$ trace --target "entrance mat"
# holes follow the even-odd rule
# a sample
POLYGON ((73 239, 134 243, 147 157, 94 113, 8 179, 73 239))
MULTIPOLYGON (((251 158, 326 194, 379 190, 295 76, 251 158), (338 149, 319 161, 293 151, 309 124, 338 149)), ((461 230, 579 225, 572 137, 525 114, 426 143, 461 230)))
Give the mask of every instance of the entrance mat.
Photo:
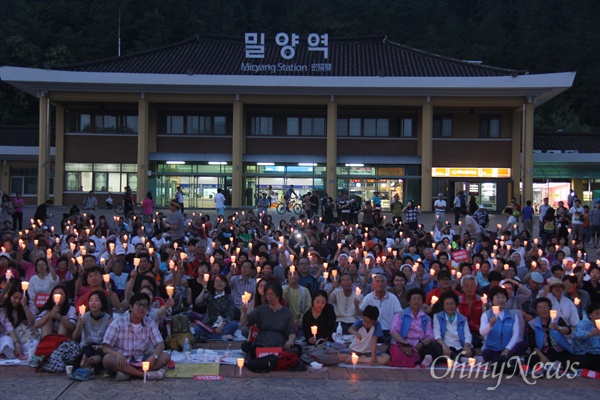
POLYGON ((171 370, 167 370, 166 377, 171 378, 192 378, 196 376, 218 376, 219 374, 220 365, 217 363, 204 363, 200 364, 182 363, 175 363, 175 369, 171 370))

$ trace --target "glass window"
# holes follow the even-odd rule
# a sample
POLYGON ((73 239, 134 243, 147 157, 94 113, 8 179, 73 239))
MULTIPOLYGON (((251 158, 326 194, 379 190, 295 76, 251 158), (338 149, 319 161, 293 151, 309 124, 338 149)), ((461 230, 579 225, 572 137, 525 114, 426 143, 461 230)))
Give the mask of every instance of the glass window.
POLYGON ((349 121, 349 136, 361 136, 362 124, 361 125, 362 120, 359 118, 350 118, 349 121))
POLYGON ((340 118, 337 122, 337 135, 340 136, 348 136, 348 119, 344 118, 340 118))
POLYGON ((432 133, 433 137, 452 137, 453 123, 452 118, 448 117, 434 117, 432 127, 432 133))
POLYGON ((290 118, 287 118, 287 135, 290 136, 298 136, 299 134, 299 118, 292 117, 288 117, 290 118))
POLYGON ((389 132, 389 119, 385 118, 379 118, 378 120, 377 118, 376 136, 383 137, 387 137, 390 135, 389 132))
POLYGON ((184 132, 184 117, 182 116, 167 116, 167 131, 166 129, 167 134, 183 134, 184 132))
POLYGON ((226 133, 226 117, 224 116, 215 116, 214 119, 214 134, 217 135, 225 135, 226 133))
POLYGON ((92 163, 65 163, 65 171, 92 171, 92 163))
POLYGON ((500 138, 501 134, 500 117, 482 117, 480 120, 480 137, 500 138))
POLYGON ((368 137, 376 136, 376 120, 374 119, 364 119, 363 124, 364 122, 364 136, 370 136, 368 137))
POLYGON ((252 117, 251 122, 250 135, 255 136, 269 136, 273 135, 273 117, 252 117))
POLYGON ((101 192, 103 192, 107 191, 108 184, 108 174, 104 172, 99 172, 101 173, 95 173, 94 176, 94 191, 101 192))
POLYGON ((125 121, 125 127, 124 131, 130 133, 137 133, 138 131, 138 116, 126 116, 124 117, 125 121))
POLYGON ((400 129, 401 129, 400 135, 404 137, 412 137, 413 135, 413 119, 411 118, 404 118, 402 119, 401 120, 401 125, 400 129))
POLYGON ((121 168, 123 172, 137 172, 137 165, 135 164, 121 164, 121 168))
POLYGON ((89 114, 81 114, 79 117, 79 125, 78 123, 79 128, 78 131, 81 132, 86 132, 86 133, 91 131, 91 115, 89 114))

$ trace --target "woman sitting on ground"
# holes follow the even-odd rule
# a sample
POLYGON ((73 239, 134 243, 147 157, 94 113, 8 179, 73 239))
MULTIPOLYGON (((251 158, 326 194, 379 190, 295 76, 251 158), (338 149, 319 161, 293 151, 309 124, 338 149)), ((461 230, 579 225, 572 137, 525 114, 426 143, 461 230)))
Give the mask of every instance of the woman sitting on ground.
POLYGON ((102 359, 104 355, 102 343, 104 335, 108 326, 112 321, 111 315, 107 314, 108 306, 108 298, 104 292, 98 290, 91 293, 89 297, 86 307, 88 311, 81 315, 78 321, 72 338, 77 341, 81 339, 82 357, 80 366, 83 368, 94 368, 97 370, 102 367, 102 359))
POLYGON ((41 329, 41 336, 42 338, 50 334, 63 334, 70 337, 76 326, 77 320, 76 312, 74 307, 69 305, 69 300, 66 294, 66 288, 62 285, 58 285, 53 288, 47 301, 43 306, 41 312, 36 319, 34 326, 37 329, 41 329), (55 303, 54 295, 57 295, 57 302, 55 303), (58 295, 61 295, 59 300, 58 295))
POLYGON ((588 363, 587 368, 594 371, 600 372, 600 328, 596 323, 596 321, 600 320, 600 303, 595 302, 589 305, 587 311, 588 318, 581 320, 576 327, 573 339, 573 350, 576 355, 584 355, 587 359, 588 363))
POLYGON ((490 290, 489 297, 493 305, 498 307, 498 313, 494 314, 494 307, 482 314, 480 325, 480 333, 484 338, 484 344, 482 353, 484 361, 488 362, 500 356, 508 358, 524 355, 527 348, 527 344, 522 339, 520 335, 520 327, 519 320, 515 313, 519 311, 512 311, 505 308, 508 300, 508 292, 500 286, 496 286, 490 290))
POLYGON ((471 357, 474 353, 474 349, 472 345, 472 337, 466 317, 459 313, 457 309, 459 300, 455 293, 448 291, 442 294, 439 300, 444 310, 434 315, 433 320, 433 334, 436 341, 433 345, 436 353, 436 358, 442 356, 446 356, 453 360, 461 354, 466 357, 471 357))
POLYGON ((21 287, 21 280, 14 278, 7 283, 6 289, 8 294, 7 299, 0 311, 0 324, 4 330, 5 336, 0 337, 0 351, 9 358, 19 357, 28 354, 29 350, 29 339, 39 339, 39 334, 37 330, 33 328, 37 309, 35 305, 23 291, 21 287))
POLYGON ((336 315, 333 305, 328 303, 328 298, 327 293, 323 290, 319 290, 315 295, 312 302, 312 306, 304 315, 302 325, 305 340, 310 344, 316 344, 318 339, 323 339, 326 341, 332 341, 332 335, 336 328, 336 315), (313 326, 317 326, 317 332, 314 336, 311 330, 313 326))
POLYGON ((280 284, 276 282, 269 282, 265 287, 265 296, 267 303, 254 308, 250 313, 246 304, 243 304, 241 310, 241 323, 249 327, 256 325, 259 331, 253 342, 245 342, 242 346, 242 350, 247 353, 252 358, 256 358, 255 349, 258 347, 280 347, 288 351, 300 353, 302 349, 297 345, 295 345, 296 335, 296 328, 292 312, 281 304, 281 300, 283 295, 283 290, 280 284))
POLYGON ((435 351, 432 344, 434 340, 432 328, 431 318, 423 312, 422 307, 425 300, 425 292, 421 289, 413 289, 408 292, 407 296, 409 304, 408 308, 399 313, 395 314, 390 331, 394 343, 400 343, 402 345, 402 350, 407 355, 411 355, 413 350, 419 353, 423 365, 428 366, 431 362, 435 351))
POLYGON ((238 322, 234 321, 235 315, 235 305, 231 293, 227 279, 224 275, 220 274, 214 277, 213 284, 209 292, 205 285, 202 291, 196 300, 199 307, 206 305, 206 313, 203 319, 204 326, 197 326, 195 329, 195 334, 201 336, 211 339, 222 339, 232 340, 235 333, 238 327, 238 322))

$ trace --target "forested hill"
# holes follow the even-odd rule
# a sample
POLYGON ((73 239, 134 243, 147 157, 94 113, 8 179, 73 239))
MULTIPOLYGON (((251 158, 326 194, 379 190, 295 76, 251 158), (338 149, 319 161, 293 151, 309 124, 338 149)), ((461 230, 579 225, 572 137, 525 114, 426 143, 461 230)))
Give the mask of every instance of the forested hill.
MULTIPOLYGON (((241 36, 246 32, 262 32, 271 35, 281 32, 305 34, 313 32, 327 33, 332 37, 387 35, 390 40, 427 51, 465 60, 478 60, 493 66, 527 70, 531 73, 578 71, 574 87, 536 111, 536 127, 538 131, 584 131, 600 129, 600 9, 598 0, 389 0, 142 0, 0 0, 0 64, 43 68, 116 56, 119 9, 121 14, 121 47, 122 55, 180 41, 199 33, 241 36)), ((37 101, 1 83, 0 88, 0 125, 36 123, 37 101)))

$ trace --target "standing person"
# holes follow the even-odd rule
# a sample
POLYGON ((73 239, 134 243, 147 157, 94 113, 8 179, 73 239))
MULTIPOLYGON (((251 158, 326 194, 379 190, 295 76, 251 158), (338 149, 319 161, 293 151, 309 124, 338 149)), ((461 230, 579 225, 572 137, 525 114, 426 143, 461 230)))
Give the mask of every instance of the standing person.
POLYGON ((144 217, 151 216, 153 215, 153 211, 155 206, 151 192, 147 192, 146 198, 142 201, 143 213, 144 217))
POLYGON ((268 214, 268 210, 270 207, 270 201, 268 197, 266 192, 262 192, 257 204, 259 218, 262 220, 265 219, 268 214))
POLYGON ((179 246, 184 246, 184 219, 183 215, 180 210, 178 200, 171 200, 169 203, 169 208, 172 213, 168 218, 168 220, 163 222, 163 227, 170 229, 171 243, 177 242, 179 246))
POLYGON ((130 215, 134 210, 134 201, 132 192, 130 188, 126 186, 126 191, 124 195, 122 203, 123 205, 124 214, 122 214, 126 217, 130 215))
POLYGON ((579 198, 575 198, 573 202, 573 206, 568 210, 571 215, 571 240, 584 240, 584 209, 581 205, 581 201, 579 198))
POLYGON ((20 192, 17 192, 15 198, 12 199, 13 209, 13 213, 12 217, 13 221, 13 228, 15 231, 19 231, 23 229, 23 213, 24 201, 22 197, 20 192))
POLYGON ((165 378, 164 368, 170 360, 170 354, 163 352, 165 345, 157 326, 153 319, 146 316, 152 299, 145 293, 137 293, 131 297, 129 310, 125 312, 123 316, 113 321, 108 327, 103 340, 103 350, 105 354, 103 364, 107 370, 115 372, 117 381, 129 379, 132 375, 140 378, 145 375, 141 369, 142 361, 149 361, 149 370, 146 377, 151 380, 160 380, 165 378), (155 348, 152 354, 146 358, 146 351, 151 343, 155 348))
POLYGON ((89 194, 84 197, 84 198, 82 203, 84 212, 87 212, 90 216, 94 216, 95 214, 96 209, 97 205, 97 200, 95 196, 94 195, 94 191, 92 190, 87 193, 89 194))
POLYGON ((443 223, 445 220, 446 201, 443 198, 443 193, 438 193, 438 198, 434 203, 434 207, 436 215, 436 219, 440 219, 443 223))
POLYGON ((215 201, 215 205, 217 212, 218 215, 224 215, 225 209, 225 201, 226 201, 225 197, 222 192, 223 192, 222 189, 218 188, 217 193, 214 200, 215 201))
POLYGON ((547 212, 551 207, 549 204, 549 201, 547 197, 543 199, 543 203, 539 207, 538 213, 539 217, 539 232, 538 236, 542 237, 544 230, 543 223, 543 219, 547 212))
POLYGON ((453 206, 455 215, 455 225, 459 225, 458 224, 460 218, 460 214, 459 213, 461 209, 463 206, 464 200, 462 199, 463 193, 461 189, 456 195, 453 202, 453 206))
MULTIPOLYGON (((592 247, 597 249, 600 239, 600 200, 595 205, 595 207, 590 211, 589 216, 591 239, 592 247)), ((13 223, 13 228, 17 229, 16 228, 13 223)))
POLYGON ((406 222, 408 225, 410 230, 416 231, 418 228, 418 214, 420 214, 420 209, 414 204, 414 200, 410 200, 407 205, 402 211, 406 214, 406 222))
POLYGON ((45 225, 46 219, 53 217, 51 216, 53 215, 48 213, 48 207, 52 206, 53 202, 50 198, 43 203, 39 205, 38 206, 35 212, 33 217, 34 221, 42 221, 42 224, 45 225))
POLYGON ((390 205, 390 210, 392 213, 392 218, 393 216, 394 223, 402 222, 402 211, 404 207, 403 203, 400 200, 399 194, 397 193, 393 196, 393 200, 390 205))
POLYGON ((0 222, 3 226, 6 221, 11 221, 14 210, 13 208, 13 204, 8 195, 4 194, 2 197, 1 209, 0 218, 0 222))
POLYGON ((523 223, 523 230, 526 230, 531 236, 533 233, 533 220, 534 210, 532 206, 532 202, 531 200, 527 200, 526 202, 526 206, 524 207, 522 211, 523 223))
POLYGON ((477 201, 474 194, 472 193, 470 194, 469 205, 469 211, 471 215, 477 211, 478 207, 477 201))
POLYGON ((180 210, 183 214, 184 210, 184 194, 181 188, 182 187, 178 185, 176 188, 175 198, 178 203, 179 203, 180 207, 180 210))

